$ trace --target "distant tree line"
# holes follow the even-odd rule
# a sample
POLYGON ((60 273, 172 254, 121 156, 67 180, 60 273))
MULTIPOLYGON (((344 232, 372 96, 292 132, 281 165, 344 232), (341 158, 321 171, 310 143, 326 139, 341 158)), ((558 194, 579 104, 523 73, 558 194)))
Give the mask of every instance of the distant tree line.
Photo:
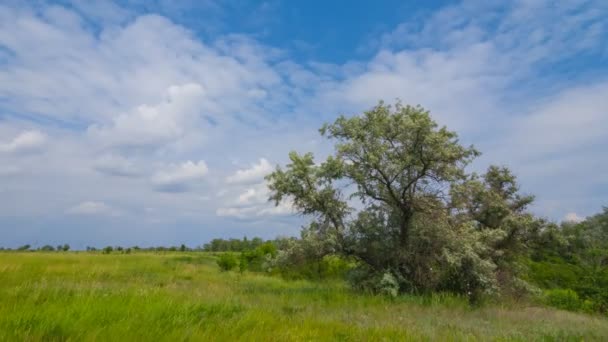
POLYGON ((197 250, 202 252, 202 248, 194 248, 194 249, 187 247, 184 243, 179 246, 167 246, 144 247, 134 246, 130 247, 114 246, 108 246, 98 249, 94 247, 87 246, 85 251, 92 252, 100 252, 103 254, 119 253, 120 254, 129 254, 133 252, 174 252, 181 251, 179 252, 193 251, 197 250))
MULTIPOLYGON (((14 251, 39 251, 52 252, 50 251, 66 252, 70 250, 70 246, 69 244, 57 245, 56 247, 47 244, 37 248, 34 248, 30 245, 28 244, 17 247, 14 251)), ((13 251, 11 250, 13 249, 9 248, 0 247, 0 251, 13 251)))
POLYGON ((265 240, 259 237, 255 237, 251 239, 245 237, 241 239, 232 238, 230 239, 223 239, 219 238, 211 240, 209 243, 205 243, 202 248, 204 251, 211 252, 223 252, 227 251, 238 252, 254 250, 260 246, 270 243, 280 249, 286 245, 292 238, 286 237, 281 237, 271 240, 265 240))

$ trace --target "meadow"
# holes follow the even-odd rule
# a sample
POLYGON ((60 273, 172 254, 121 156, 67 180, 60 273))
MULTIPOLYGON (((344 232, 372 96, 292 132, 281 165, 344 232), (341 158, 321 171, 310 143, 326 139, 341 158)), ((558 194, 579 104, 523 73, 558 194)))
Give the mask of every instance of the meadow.
POLYGON ((496 305, 489 304, 473 308, 463 299, 439 294, 429 297, 403 296, 392 298, 354 293, 342 282, 287 281, 280 278, 252 273, 220 272, 213 254, 201 252, 110 254, 86 253, 0 252, 0 340, 41 341, 90 340, 134 341, 143 340, 159 340, 176 341, 199 340, 317 341, 324 340, 352 341, 367 340, 439 340, 443 341, 508 340, 564 340, 608 340, 608 318, 563 311, 520 303, 496 305))

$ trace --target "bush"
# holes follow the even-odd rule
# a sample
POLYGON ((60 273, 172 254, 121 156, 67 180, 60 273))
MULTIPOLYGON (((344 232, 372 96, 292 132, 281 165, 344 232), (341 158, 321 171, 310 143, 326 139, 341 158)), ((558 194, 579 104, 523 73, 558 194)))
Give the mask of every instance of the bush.
POLYGON ((236 257, 233 254, 229 253, 224 253, 219 256, 217 262, 218 265, 222 271, 229 271, 233 269, 238 265, 238 261, 236 257))
POLYGON ((391 297, 397 297, 397 296, 399 292, 399 284, 397 280, 393 274, 389 272, 385 272, 382 277, 380 281, 380 292, 391 297))
POLYGON ((267 272, 271 271, 272 260, 276 257, 277 253, 277 249, 275 245, 269 242, 261 245, 250 251, 245 251, 241 253, 239 266, 241 272, 247 270, 259 272, 267 272))
POLYGON ((544 297, 546 304, 558 308, 566 310, 574 311, 578 310, 582 308, 583 304, 579 298, 578 294, 574 291, 570 289, 555 289, 551 290, 547 290, 544 297))
POLYGON ((601 311, 600 305, 597 303, 589 299, 587 299, 581 302, 581 310, 586 313, 592 313, 596 312, 601 311))
POLYGON ((106 246, 108 247, 103 248, 102 253, 104 254, 108 254, 112 253, 113 249, 114 248, 110 246, 106 246))
POLYGON ((395 297, 400 293, 400 280, 389 269, 382 272, 377 271, 364 264, 360 264, 353 268, 347 273, 347 280, 353 288, 359 291, 372 294, 380 294, 395 297))

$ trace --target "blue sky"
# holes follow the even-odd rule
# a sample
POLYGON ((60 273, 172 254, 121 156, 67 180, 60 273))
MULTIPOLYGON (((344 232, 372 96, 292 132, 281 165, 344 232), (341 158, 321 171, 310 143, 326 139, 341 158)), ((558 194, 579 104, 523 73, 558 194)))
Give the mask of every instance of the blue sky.
POLYGON ((608 118, 608 2, 581 0, 562 1, 522 0, 490 4, 484 1, 305 1, 118 1, 58 1, 5 1, 0 4, 0 246, 69 243, 74 246, 200 244, 214 237, 294 235, 306 219, 293 214, 288 202, 276 208, 268 203, 263 175, 286 161, 289 150, 310 151, 321 158, 330 153, 332 147, 318 136, 317 128, 341 114, 357 114, 381 100, 419 104, 430 110, 437 121, 460 133, 462 143, 473 144, 484 153, 472 166, 470 171, 483 171, 491 162, 510 166, 519 177, 523 191, 537 196, 532 211, 551 220, 580 219, 608 205, 608 159, 606 155, 608 118))

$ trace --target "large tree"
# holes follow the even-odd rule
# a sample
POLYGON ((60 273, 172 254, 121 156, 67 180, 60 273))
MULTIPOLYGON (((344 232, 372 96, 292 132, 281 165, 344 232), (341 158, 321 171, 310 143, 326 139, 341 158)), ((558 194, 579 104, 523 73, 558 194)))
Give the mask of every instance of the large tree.
POLYGON ((287 198, 302 214, 314 216, 314 221, 305 231, 305 238, 315 240, 321 254, 337 253, 354 258, 360 262, 358 284, 391 283, 396 285, 400 291, 419 291, 445 289, 471 293, 471 289, 490 289, 496 286, 496 249, 506 250, 516 245, 521 226, 528 223, 518 219, 532 199, 517 194, 515 179, 506 168, 491 167, 481 182, 475 175, 468 175, 464 169, 480 153, 473 147, 460 144, 457 134, 437 125, 423 108, 397 104, 393 106, 381 103, 359 116, 348 117, 340 116, 334 123, 323 125, 320 133, 335 142, 335 153, 317 165, 312 154, 289 153, 291 163, 267 176, 272 200, 278 203, 287 198))

